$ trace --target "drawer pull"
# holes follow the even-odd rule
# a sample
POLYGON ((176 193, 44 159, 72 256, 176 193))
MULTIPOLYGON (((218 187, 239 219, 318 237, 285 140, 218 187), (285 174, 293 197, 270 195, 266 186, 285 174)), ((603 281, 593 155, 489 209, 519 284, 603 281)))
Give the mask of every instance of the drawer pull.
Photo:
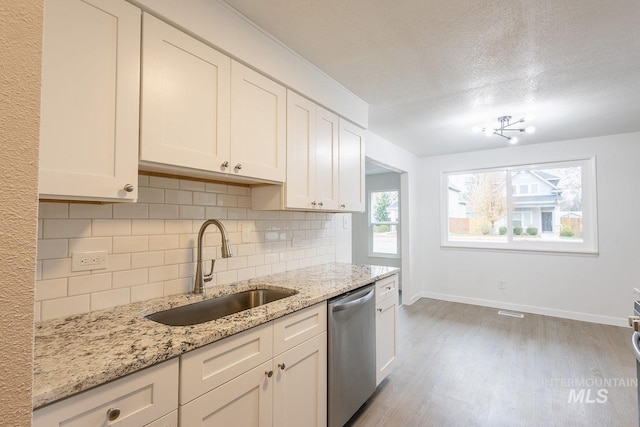
POLYGON ((379 308, 376 310, 379 312, 383 312, 383 309, 379 308))
POLYGON ((121 412, 121 410, 120 409, 116 407, 117 408, 109 408, 107 411, 107 417, 108 421, 115 421, 120 416, 121 412))
POLYGON ((123 188, 126 192, 130 193, 134 191, 135 188, 134 187, 132 184, 126 184, 123 188))
POLYGON ((285 363, 281 363, 283 364, 278 364, 278 366, 281 370, 285 370, 286 366, 285 363))
POLYGON ((265 371, 265 375, 269 378, 271 378, 273 375, 273 370, 268 370, 270 371, 265 371))
POLYGON ((392 286, 388 286, 387 289, 388 291, 392 290, 392 286))

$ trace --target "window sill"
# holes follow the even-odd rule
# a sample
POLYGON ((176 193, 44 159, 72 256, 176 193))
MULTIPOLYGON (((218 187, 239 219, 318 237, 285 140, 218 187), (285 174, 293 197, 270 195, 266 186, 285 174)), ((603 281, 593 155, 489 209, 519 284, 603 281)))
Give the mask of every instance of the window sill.
POLYGON ((582 249, 567 247, 565 246, 556 248, 550 247, 532 247, 531 245, 523 246, 510 244, 508 247, 506 243, 504 245, 498 244, 487 244, 481 245, 476 243, 470 244, 461 244, 461 242, 449 243, 441 243, 440 248, 448 250, 480 251, 510 253, 530 253, 554 255, 580 256, 595 257, 599 256, 599 251, 591 249, 582 249))

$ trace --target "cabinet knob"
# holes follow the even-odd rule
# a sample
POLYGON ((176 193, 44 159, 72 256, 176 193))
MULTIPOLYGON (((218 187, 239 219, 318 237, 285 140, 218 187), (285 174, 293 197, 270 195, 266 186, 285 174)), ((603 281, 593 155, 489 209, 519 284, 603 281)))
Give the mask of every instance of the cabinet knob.
POLYGON ((271 378, 273 375, 273 370, 268 370, 270 371, 265 371, 265 375, 269 378, 271 378))
POLYGON ((107 417, 108 421, 114 421, 120 416, 121 412, 120 408, 116 408, 109 408, 107 411, 107 417))
POLYGON ((229 166, 229 162, 228 161, 224 161, 221 165, 221 168, 225 169, 226 168, 229 166))
POLYGON ((278 366, 281 370, 285 370, 286 366, 285 363, 281 363, 283 364, 278 364, 278 366))
POLYGON ((234 168, 237 170, 241 170, 242 169, 242 165, 241 163, 237 163, 234 168))
POLYGON ((384 310, 380 308, 377 309, 378 312, 382 312, 384 310))
POLYGON ((319 202, 318 205, 320 207, 324 206, 323 205, 323 202, 319 202))
POLYGON ((134 186, 131 184, 126 184, 123 188, 126 192, 130 193, 134 191, 134 186))
POLYGON ((388 286, 387 289, 388 291, 392 290, 392 286, 388 286))
POLYGON ((315 207, 317 206, 317 202, 316 201, 312 201, 311 204, 314 208, 315 207))
POLYGON ((341 204, 340 207, 340 208, 344 208, 342 209, 346 208, 346 205, 345 204, 341 204))

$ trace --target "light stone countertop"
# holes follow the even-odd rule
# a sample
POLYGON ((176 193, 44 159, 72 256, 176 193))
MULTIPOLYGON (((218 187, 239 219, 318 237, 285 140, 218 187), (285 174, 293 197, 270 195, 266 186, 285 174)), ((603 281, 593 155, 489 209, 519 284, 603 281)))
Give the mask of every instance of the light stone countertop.
POLYGON ((207 289, 206 299, 226 294, 264 287, 294 289, 299 292, 293 296, 216 320, 192 326, 168 326, 146 319, 145 315, 202 300, 203 296, 190 294, 175 295, 79 315, 35 323, 35 342, 33 404, 34 409, 102 384, 259 325, 365 285, 398 272, 397 268, 389 267, 331 263, 243 281, 228 285, 218 285, 207 289))

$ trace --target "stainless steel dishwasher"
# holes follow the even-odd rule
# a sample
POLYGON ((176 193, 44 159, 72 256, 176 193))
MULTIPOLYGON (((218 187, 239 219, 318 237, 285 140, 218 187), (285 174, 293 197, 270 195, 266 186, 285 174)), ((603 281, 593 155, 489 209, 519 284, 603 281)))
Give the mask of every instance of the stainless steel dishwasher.
POLYGON ((376 388, 375 331, 375 313, 374 286, 370 285, 329 300, 328 307, 328 427, 341 427, 349 420, 374 392, 376 388))

